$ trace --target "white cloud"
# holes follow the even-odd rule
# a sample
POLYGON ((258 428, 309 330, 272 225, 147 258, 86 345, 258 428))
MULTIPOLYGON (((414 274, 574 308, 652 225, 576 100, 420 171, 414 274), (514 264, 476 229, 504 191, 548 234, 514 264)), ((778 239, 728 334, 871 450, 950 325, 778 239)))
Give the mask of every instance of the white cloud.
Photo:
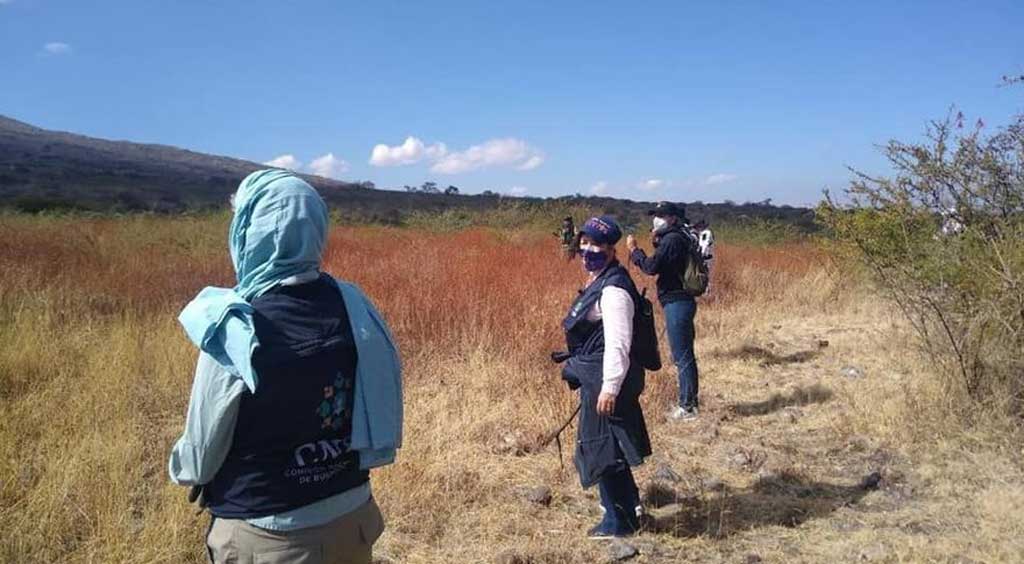
POLYGON ((50 55, 62 55, 71 53, 72 49, 69 44, 61 42, 49 42, 43 45, 43 51, 50 55))
POLYGON ((385 144, 377 144, 372 149, 369 164, 376 166, 397 166, 414 164, 425 161, 432 163, 431 172, 446 174, 456 174, 490 167, 501 166, 512 167, 518 170, 527 171, 536 169, 544 163, 546 158, 542 152, 519 139, 513 138, 504 138, 492 139, 478 145, 474 145, 463 151, 450 152, 444 142, 427 145, 421 140, 409 135, 401 145, 390 146, 385 144))
POLYGON ((665 181, 661 179, 653 178, 652 179, 648 179, 641 182, 636 186, 640 189, 649 192, 654 191, 659 189, 665 185, 665 181))
POLYGON ((515 186, 510 188, 508 192, 511 196, 521 197, 526 195, 528 193, 528 189, 524 187, 520 186, 515 186))
POLYGON ((727 183, 737 179, 737 175, 733 174, 723 173, 717 173, 719 174, 714 174, 706 178, 704 182, 707 185, 717 185, 727 183))
POLYGON ((302 164, 293 154, 283 154, 269 161, 264 162, 265 165, 276 168, 280 168, 294 171, 299 169, 302 164))
POLYGON ((333 153, 328 153, 314 159, 309 165, 309 171, 318 176, 329 178, 338 178, 350 169, 348 161, 335 157, 333 153))
POLYGON ((603 195, 607 194, 609 186, 607 182, 602 180, 596 183, 590 187, 589 192, 593 195, 603 195))
POLYGON ((457 174, 494 166, 511 166, 521 170, 531 170, 540 166, 544 161, 545 157, 540 151, 521 140, 513 138, 502 138, 489 140, 479 145, 472 146, 465 150, 446 154, 431 167, 431 172, 446 174, 457 174))
POLYGON ((539 154, 535 154, 527 159, 526 161, 516 167, 518 170, 522 170, 526 171, 535 169, 539 167, 545 160, 544 156, 539 154))
POLYGON ((370 164, 376 166, 396 166, 414 164, 425 159, 436 160, 447 154, 447 148, 442 142, 427 146, 418 138, 409 135, 401 145, 391 146, 380 144, 375 145, 371 153, 370 164))

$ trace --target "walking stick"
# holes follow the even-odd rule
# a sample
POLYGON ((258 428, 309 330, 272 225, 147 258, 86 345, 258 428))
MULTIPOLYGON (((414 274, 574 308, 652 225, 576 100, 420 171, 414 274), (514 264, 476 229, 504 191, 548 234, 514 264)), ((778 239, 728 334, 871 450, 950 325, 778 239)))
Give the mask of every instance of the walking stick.
POLYGON ((551 432, 542 440, 537 444, 537 450, 541 450, 547 446, 553 441, 556 442, 561 469, 564 469, 564 463, 562 453, 562 447, 560 439, 561 434, 573 421, 581 409, 581 404, 578 404, 574 410, 566 420, 556 429, 551 432))

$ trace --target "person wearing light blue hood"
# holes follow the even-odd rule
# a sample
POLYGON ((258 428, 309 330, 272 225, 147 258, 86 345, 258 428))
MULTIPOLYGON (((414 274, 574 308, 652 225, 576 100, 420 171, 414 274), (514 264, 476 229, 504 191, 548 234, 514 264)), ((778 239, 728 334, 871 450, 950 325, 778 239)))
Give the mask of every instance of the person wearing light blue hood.
POLYGON ((384 530, 383 518, 371 494, 369 469, 392 463, 402 440, 402 392, 400 358, 387 324, 364 293, 355 285, 335 279, 319 269, 329 227, 327 207, 317 192, 303 180, 283 170, 262 170, 245 177, 233 199, 234 214, 229 231, 229 248, 238 283, 234 288, 204 288, 178 316, 190 340, 200 349, 184 432, 172 449, 168 466, 172 482, 193 487, 191 497, 214 515, 206 541, 211 562, 295 562, 370 563, 373 544, 384 530))

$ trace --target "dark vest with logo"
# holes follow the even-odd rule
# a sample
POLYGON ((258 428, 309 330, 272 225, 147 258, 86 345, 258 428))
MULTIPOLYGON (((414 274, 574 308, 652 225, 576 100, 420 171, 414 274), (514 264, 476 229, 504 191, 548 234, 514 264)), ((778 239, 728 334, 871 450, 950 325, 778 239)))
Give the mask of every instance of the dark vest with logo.
POLYGON ((615 408, 611 416, 601 416, 595 411, 603 380, 603 355, 605 346, 602 321, 593 322, 586 319, 587 312, 598 302, 605 287, 614 286, 625 289, 633 299, 637 308, 639 294, 627 270, 615 260, 576 299, 563 322, 567 345, 571 356, 564 364, 562 377, 572 389, 579 389, 581 406, 574 461, 582 487, 594 485, 607 472, 617 471, 625 466, 639 465, 651 452, 650 441, 639 400, 645 386, 645 373, 639 363, 631 359, 629 368, 616 400, 615 408))
POLYGON ((563 323, 569 354, 580 355, 604 351, 603 325, 601 321, 592 322, 586 319, 587 314, 600 299, 603 289, 608 286, 615 286, 626 290, 637 305, 639 294, 628 271, 617 260, 611 264, 577 297, 563 323))
POLYGON ((317 280, 306 284, 276 288, 252 301, 254 328, 260 345, 251 358, 258 378, 256 393, 243 392, 231 448, 213 480, 204 487, 204 496, 213 515, 225 518, 253 518, 286 512, 338 494, 369 481, 368 471, 360 470, 358 453, 349 450, 357 351, 343 299, 330 277, 324 274, 317 280))

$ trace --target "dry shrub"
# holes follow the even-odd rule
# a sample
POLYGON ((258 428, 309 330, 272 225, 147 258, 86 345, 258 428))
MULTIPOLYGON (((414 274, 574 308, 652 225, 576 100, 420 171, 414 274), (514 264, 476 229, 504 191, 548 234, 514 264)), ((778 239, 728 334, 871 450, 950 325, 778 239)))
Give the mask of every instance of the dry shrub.
POLYGON ((974 129, 964 129, 962 113, 931 124, 925 142, 913 143, 890 141, 883 151, 893 170, 893 177, 874 177, 859 172, 845 192, 850 205, 839 205, 831 199, 821 206, 820 215, 844 248, 868 266, 880 289, 897 305, 917 335, 917 341, 939 370, 934 370, 956 412, 970 422, 976 413, 994 412, 1020 421, 1024 414, 1024 115, 1015 116, 1008 127, 988 135, 980 121, 974 129))

